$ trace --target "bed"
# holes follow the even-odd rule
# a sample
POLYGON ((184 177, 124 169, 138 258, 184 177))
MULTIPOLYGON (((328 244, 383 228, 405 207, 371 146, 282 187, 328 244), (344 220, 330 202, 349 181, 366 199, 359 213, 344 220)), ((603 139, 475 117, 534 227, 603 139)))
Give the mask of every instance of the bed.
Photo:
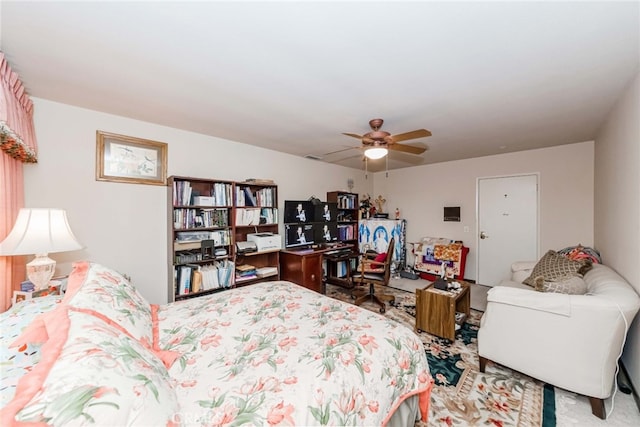
POLYGON ((122 275, 100 264, 82 262, 75 265, 64 297, 51 296, 22 302, 1 315, 2 334, 0 338, 2 373, 0 424, 6 427, 20 422, 56 425, 308 425, 413 425, 418 418, 426 422, 432 384, 423 345, 413 331, 374 312, 321 295, 286 281, 266 282, 164 305, 150 305, 122 275))

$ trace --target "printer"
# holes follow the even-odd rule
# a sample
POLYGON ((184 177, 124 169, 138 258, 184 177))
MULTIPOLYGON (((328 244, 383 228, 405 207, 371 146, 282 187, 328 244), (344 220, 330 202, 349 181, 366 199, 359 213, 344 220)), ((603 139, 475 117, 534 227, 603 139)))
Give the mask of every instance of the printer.
POLYGON ((255 243, 257 247, 257 251, 280 250, 282 247, 282 243, 281 236, 277 234, 265 232, 260 233, 255 233, 247 234, 247 241, 255 243))

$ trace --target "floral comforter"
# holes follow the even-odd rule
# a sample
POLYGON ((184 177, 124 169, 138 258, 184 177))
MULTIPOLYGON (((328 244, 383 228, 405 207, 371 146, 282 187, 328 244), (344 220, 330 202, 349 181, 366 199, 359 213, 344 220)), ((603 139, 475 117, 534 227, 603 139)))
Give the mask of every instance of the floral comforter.
POLYGON ((425 420, 431 385, 431 377, 421 341, 411 330, 376 313, 324 296, 287 282, 266 282, 212 295, 160 306, 157 312, 157 341, 161 349, 176 352, 180 356, 169 370, 181 405, 180 422, 191 425, 383 425, 400 404, 411 395, 419 395, 422 413, 425 420))

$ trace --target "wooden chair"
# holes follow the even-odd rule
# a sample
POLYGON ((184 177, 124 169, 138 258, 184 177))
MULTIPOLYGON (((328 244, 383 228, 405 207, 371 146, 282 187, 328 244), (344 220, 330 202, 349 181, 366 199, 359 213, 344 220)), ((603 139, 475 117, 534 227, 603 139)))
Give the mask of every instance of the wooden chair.
POLYGON ((354 288, 352 292, 352 296, 355 300, 354 304, 359 306, 363 302, 369 300, 380 305, 380 313, 386 312, 386 302, 389 302, 392 306, 395 301, 395 297, 391 295, 375 293, 375 285, 379 285, 388 286, 391 270, 391 263, 393 256, 394 244, 395 244, 393 237, 389 243, 387 250, 387 255, 384 261, 375 261, 375 257, 379 254, 373 254, 363 253, 361 256, 361 261, 357 271, 352 278, 354 285, 369 285, 368 291, 354 288))

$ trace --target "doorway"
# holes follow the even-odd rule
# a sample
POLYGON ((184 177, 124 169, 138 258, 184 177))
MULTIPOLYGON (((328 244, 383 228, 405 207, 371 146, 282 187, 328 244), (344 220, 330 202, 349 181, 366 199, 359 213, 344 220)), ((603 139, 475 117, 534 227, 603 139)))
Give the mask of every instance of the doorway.
POLYGON ((478 234, 477 239, 477 283, 484 285, 494 286, 511 276, 510 266, 514 261, 537 260, 538 251, 538 174, 527 175, 483 178, 478 178, 477 189, 478 234))

